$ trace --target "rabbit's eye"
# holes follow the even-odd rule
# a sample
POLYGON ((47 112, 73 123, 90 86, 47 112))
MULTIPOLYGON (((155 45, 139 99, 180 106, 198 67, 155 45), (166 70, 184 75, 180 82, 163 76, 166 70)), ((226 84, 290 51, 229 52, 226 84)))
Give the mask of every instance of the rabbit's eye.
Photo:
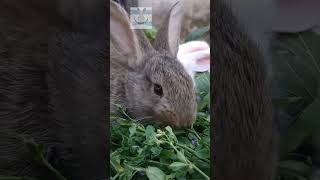
POLYGON ((161 85, 157 84, 154 84, 154 93, 158 95, 158 96, 162 96, 163 95, 163 91, 161 85))

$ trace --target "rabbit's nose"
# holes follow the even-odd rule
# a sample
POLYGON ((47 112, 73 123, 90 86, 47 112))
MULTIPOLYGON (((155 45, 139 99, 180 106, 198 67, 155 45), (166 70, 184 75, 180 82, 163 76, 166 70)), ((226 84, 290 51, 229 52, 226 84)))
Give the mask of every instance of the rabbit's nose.
MULTIPOLYGON (((169 125, 178 128, 186 128, 191 127, 191 126, 193 122, 193 117, 189 116, 186 114, 180 114, 178 113, 174 110, 166 103, 162 103, 162 104, 157 106, 154 108, 155 114, 155 120, 164 125, 169 125)), ((184 113, 186 112, 181 112, 184 113)))

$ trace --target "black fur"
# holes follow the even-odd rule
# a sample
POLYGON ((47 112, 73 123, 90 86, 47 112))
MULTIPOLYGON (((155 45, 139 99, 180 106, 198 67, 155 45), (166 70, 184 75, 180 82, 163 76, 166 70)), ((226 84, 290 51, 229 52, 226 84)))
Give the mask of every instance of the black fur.
POLYGON ((86 180, 107 178, 108 153, 106 148, 107 138, 106 89, 107 61, 105 27, 102 18, 93 21, 89 21, 94 17, 106 17, 105 12, 101 8, 106 6, 107 2, 98 1, 90 1, 95 6, 74 6, 73 19, 68 16, 63 9, 72 1, 8 0, 0 1, 0 125, 1 129, 0 136, 0 175, 32 176, 41 179, 52 179, 51 175, 44 169, 32 162, 23 143, 19 140, 19 136, 32 137, 38 144, 43 144, 49 161, 69 179, 86 180), (95 14, 93 10, 95 7, 100 7, 95 14), (77 21, 81 17, 85 17, 82 22, 77 21))
POLYGON ((222 0, 212 0, 211 33, 211 43, 213 62, 212 71, 212 84, 211 84, 213 103, 212 107, 213 119, 213 142, 212 147, 213 167, 213 178, 219 180, 234 180, 238 179, 253 180, 272 180, 275 178, 277 161, 277 143, 278 137, 276 125, 274 118, 274 113, 267 70, 265 63, 263 52, 258 45, 250 39, 243 26, 238 23, 230 8, 225 5, 222 0))

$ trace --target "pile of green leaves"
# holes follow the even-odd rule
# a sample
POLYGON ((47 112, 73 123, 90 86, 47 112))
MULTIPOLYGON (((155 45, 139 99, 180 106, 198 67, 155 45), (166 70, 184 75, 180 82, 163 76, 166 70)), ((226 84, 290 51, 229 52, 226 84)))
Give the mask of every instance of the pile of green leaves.
POLYGON ((305 32, 294 34, 285 34, 279 35, 273 45, 273 74, 279 89, 280 95, 277 100, 278 107, 284 112, 285 116, 281 116, 280 121, 282 140, 282 153, 281 160, 279 164, 279 180, 285 180, 289 179, 306 180, 310 179, 313 170, 313 166, 310 157, 300 153, 296 150, 300 147, 305 146, 305 140, 316 133, 320 133, 320 35, 312 32, 305 32))
POLYGON ((209 179, 210 165, 210 124, 208 108, 209 100, 209 73, 201 73, 196 78, 199 100, 199 110, 196 121, 192 128, 188 129, 173 129, 169 126, 165 127, 158 127, 150 125, 144 126, 127 115, 119 105, 118 109, 120 115, 112 117, 113 123, 111 130, 111 171, 112 179, 128 180, 133 179, 142 179, 159 180, 176 179, 180 180, 187 179, 209 179))

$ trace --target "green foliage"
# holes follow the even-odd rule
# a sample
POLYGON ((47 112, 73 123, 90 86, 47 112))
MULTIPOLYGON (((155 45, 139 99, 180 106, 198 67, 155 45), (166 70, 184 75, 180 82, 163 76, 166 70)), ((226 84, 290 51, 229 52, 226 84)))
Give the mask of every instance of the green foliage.
MULTIPOLYGON (((210 25, 208 25, 197 29, 193 31, 189 34, 187 36, 183 41, 185 43, 191 41, 197 40, 203 37, 209 33, 210 29, 210 25)), ((148 39, 152 42, 155 40, 157 32, 157 29, 154 27, 151 28, 153 29, 148 29, 144 30, 145 33, 148 39)))
POLYGON ((198 105, 198 111, 202 111, 209 110, 204 108, 208 108, 210 103, 210 73, 197 73, 195 77, 197 92, 198 96, 200 99, 200 101, 198 105))
POLYGON ((291 152, 285 160, 282 160, 279 164, 279 178, 278 176, 277 180, 309 180, 311 175, 312 175, 313 169, 312 163, 310 159, 310 158, 297 154, 292 154, 291 152))
POLYGON ((210 25, 206 25, 208 26, 205 26, 195 30, 188 35, 184 40, 184 42, 187 42, 197 40, 199 39, 208 33, 209 33, 210 29, 210 25))
POLYGON ((145 33, 147 37, 150 41, 154 41, 156 37, 157 31, 154 26, 153 28, 152 26, 152 29, 148 29, 144 30, 145 33))
POLYGON ((112 145, 111 150, 111 162, 113 179, 142 179, 145 175, 150 179, 165 179, 169 177, 184 177, 188 179, 198 178, 208 179, 210 151, 209 120, 207 114, 199 112, 197 122, 193 128, 184 130, 178 129, 173 129, 168 126, 164 128, 159 128, 149 125, 145 127, 137 122, 120 118, 114 120, 118 121, 111 127, 111 141, 112 145))
POLYGON ((283 155, 285 156, 279 165, 280 173, 279 179, 283 180, 290 179, 309 180, 312 170, 312 162, 299 159, 297 160, 287 155, 294 151, 300 146, 302 146, 304 141, 309 137, 320 130, 320 45, 320 36, 311 32, 305 32, 303 33, 280 35, 273 45, 273 68, 274 78, 279 86, 280 96, 277 102, 279 108, 289 115, 289 117, 282 117, 280 121, 282 125, 282 135, 283 155))
POLYGON ((150 125, 145 126, 136 121, 128 116, 120 106, 118 108, 119 114, 112 117, 113 123, 111 130, 111 169, 112 179, 126 180, 133 179, 167 180, 170 179, 209 179, 210 161, 210 123, 208 110, 209 100, 209 87, 210 83, 209 78, 209 73, 202 73, 197 75, 196 80, 198 95, 200 100, 199 103, 203 105, 199 110, 196 121, 192 128, 188 129, 173 129, 169 126, 163 128, 150 125))
POLYGON ((296 149, 301 144, 304 139, 320 129, 320 68, 320 36, 311 32, 306 32, 302 34, 301 33, 292 35, 282 36, 278 38, 278 40, 274 46, 275 49, 273 59, 274 74, 280 88, 281 96, 279 100, 280 107, 287 113, 290 114, 288 130, 286 133, 285 142, 285 151, 289 152, 296 149))

